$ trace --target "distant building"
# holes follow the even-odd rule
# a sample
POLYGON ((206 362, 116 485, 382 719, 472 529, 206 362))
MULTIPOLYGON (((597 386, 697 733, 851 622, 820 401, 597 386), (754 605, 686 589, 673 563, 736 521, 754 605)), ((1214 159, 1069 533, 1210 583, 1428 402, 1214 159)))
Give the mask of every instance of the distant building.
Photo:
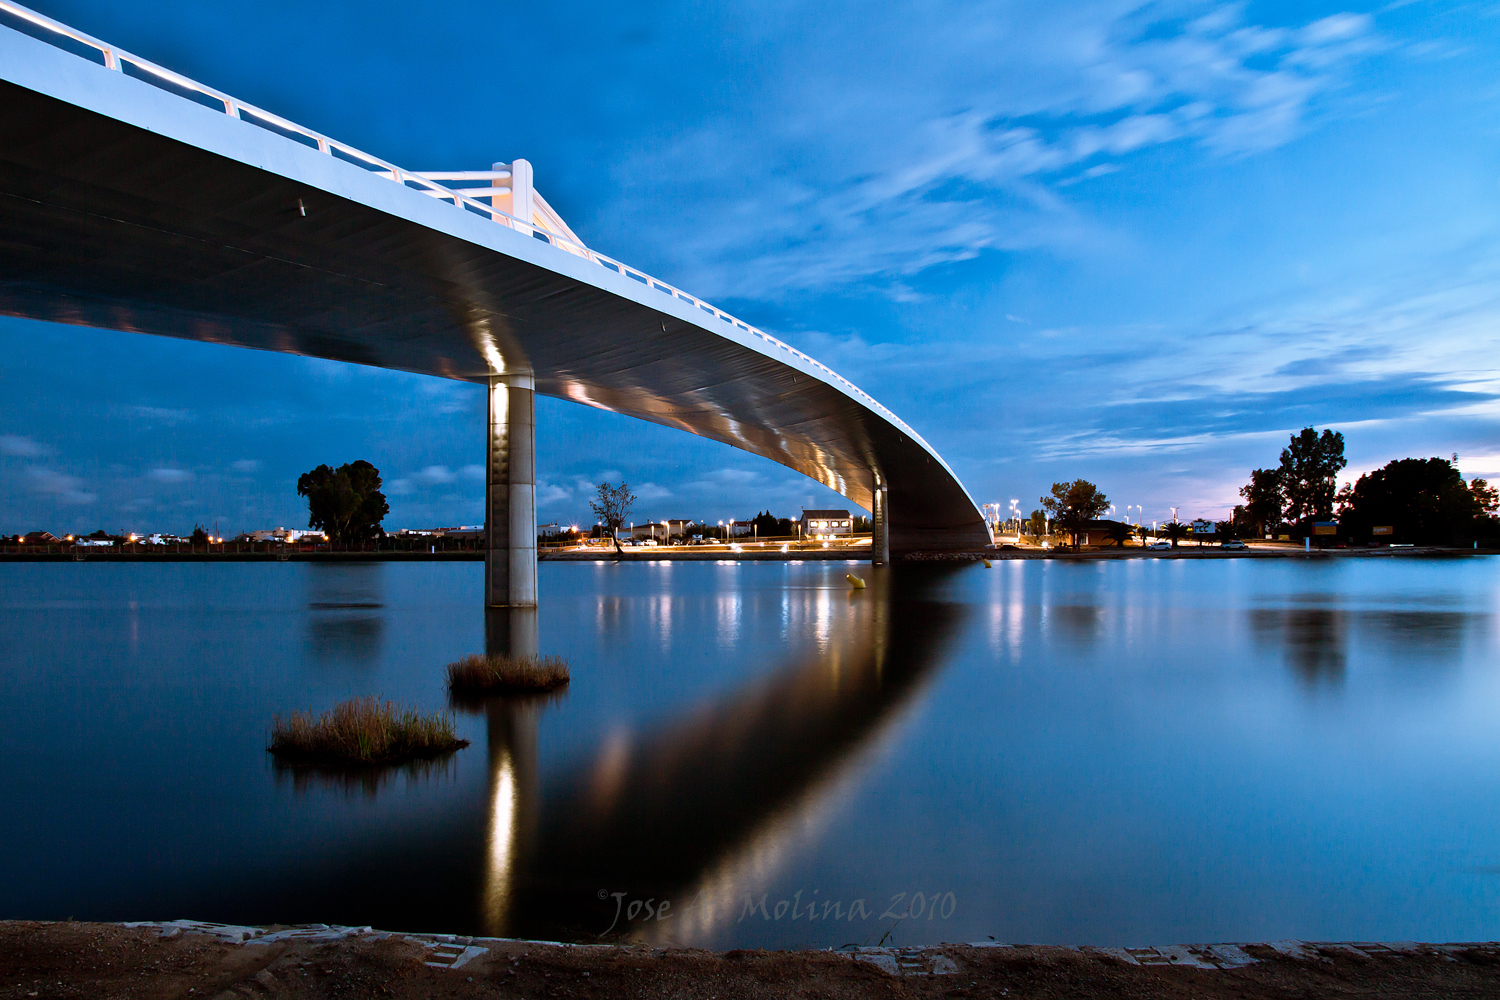
POLYGON ((1134 527, 1125 522, 1103 519, 1087 521, 1082 530, 1077 533, 1077 544, 1086 546, 1090 545, 1097 546, 1114 544, 1111 533, 1118 525, 1124 525, 1130 533, 1126 538, 1133 537, 1134 527))
POLYGON ((619 538, 635 541, 647 539, 654 539, 660 542, 667 542, 670 532, 669 523, 653 521, 645 521, 622 527, 619 533, 619 538))
POLYGON ((164 533, 154 533, 138 540, 143 544, 156 545, 181 544, 186 544, 191 542, 191 538, 164 533))
POLYGON ((322 531, 295 529, 287 529, 282 526, 275 529, 266 529, 248 532, 241 536, 251 542, 281 542, 294 543, 304 541, 326 541, 327 537, 322 531))
POLYGON ((803 536, 812 538, 851 534, 853 530, 853 520, 849 510, 825 509, 804 510, 800 522, 803 536))
POLYGON ((28 533, 21 538, 21 543, 30 545, 58 543, 61 540, 49 532, 42 530, 37 530, 28 533))
POLYGON ((754 535, 755 533, 753 520, 735 520, 730 522, 728 527, 730 537, 748 537, 754 535))

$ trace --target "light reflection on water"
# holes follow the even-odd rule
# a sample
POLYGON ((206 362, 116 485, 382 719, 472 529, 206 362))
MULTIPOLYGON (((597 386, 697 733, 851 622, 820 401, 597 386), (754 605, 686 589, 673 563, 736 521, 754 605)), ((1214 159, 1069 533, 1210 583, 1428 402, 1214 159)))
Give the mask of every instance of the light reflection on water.
POLYGON ((0 774, 0 916, 353 923, 404 929, 588 940, 603 935, 716 946, 825 946, 988 939, 1116 944, 1289 938, 1486 940, 1500 936, 1500 743, 1494 560, 1024 562, 878 569, 844 564, 543 564, 540 613, 485 612, 474 606, 482 568, 474 564, 22 565, 0 570, 0 750, 13 765, 0 774), (280 771, 263 751, 271 716, 368 694, 444 709, 443 665, 482 648, 568 656, 574 683, 552 699, 491 699, 451 705, 470 748, 439 765, 376 773, 280 771), (915 920, 876 916, 912 902, 951 899, 915 920), (853 569, 871 584, 852 593, 842 577, 853 569), (846 917, 857 899, 870 916, 846 917))

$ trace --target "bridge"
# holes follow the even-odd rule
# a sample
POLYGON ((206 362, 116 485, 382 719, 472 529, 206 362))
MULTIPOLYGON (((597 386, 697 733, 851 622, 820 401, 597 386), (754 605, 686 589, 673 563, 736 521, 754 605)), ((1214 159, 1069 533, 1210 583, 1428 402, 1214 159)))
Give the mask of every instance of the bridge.
POLYGON ((898 416, 824 364, 709 303, 586 246, 535 188, 531 165, 522 158, 474 171, 409 171, 216 90, 7 0, 0 4, 0 315, 184 338, 407 371, 488 385, 486 604, 527 607, 536 603, 534 394, 538 392, 685 430, 779 462, 831 488, 873 513, 872 560, 884 564, 892 552, 981 546, 991 541, 982 515, 949 465, 898 416))

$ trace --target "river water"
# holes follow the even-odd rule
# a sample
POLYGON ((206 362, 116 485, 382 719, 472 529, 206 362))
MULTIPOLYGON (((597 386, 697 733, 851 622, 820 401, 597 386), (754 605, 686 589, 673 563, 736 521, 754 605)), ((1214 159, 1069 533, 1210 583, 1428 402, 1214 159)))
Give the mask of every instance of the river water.
POLYGON ((943 567, 808 563, 542 563, 540 615, 532 622, 482 611, 480 564, 10 564, 0 575, 0 917, 367 924, 386 929, 574 940, 634 939, 720 947, 794 947, 984 941, 1120 945, 1269 940, 1492 940, 1500 936, 1500 563, 1484 558, 1021 561, 943 567), (273 716, 366 694, 452 712, 470 746, 443 764, 375 773, 281 771, 264 750, 273 716), (573 682, 559 697, 449 705, 443 667, 464 654, 528 643, 570 660, 573 682), (870 579, 868 590, 850 591, 848 571, 870 579))

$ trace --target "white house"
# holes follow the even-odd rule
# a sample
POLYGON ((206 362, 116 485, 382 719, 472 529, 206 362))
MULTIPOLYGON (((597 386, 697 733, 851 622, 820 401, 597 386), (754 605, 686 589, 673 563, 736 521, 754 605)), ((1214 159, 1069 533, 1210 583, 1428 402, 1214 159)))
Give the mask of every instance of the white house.
POLYGON ((818 509, 814 510, 804 510, 801 519, 803 537, 813 538, 852 534, 853 528, 853 520, 848 510, 818 509))
POLYGON ((321 531, 297 529, 287 529, 282 526, 275 529, 265 529, 248 532, 244 537, 253 542, 281 542, 294 543, 304 541, 326 541, 326 535, 321 531))
POLYGON ((634 540, 654 539, 661 543, 669 541, 670 530, 669 525, 663 522, 645 521, 623 526, 617 535, 623 540, 634 540))

